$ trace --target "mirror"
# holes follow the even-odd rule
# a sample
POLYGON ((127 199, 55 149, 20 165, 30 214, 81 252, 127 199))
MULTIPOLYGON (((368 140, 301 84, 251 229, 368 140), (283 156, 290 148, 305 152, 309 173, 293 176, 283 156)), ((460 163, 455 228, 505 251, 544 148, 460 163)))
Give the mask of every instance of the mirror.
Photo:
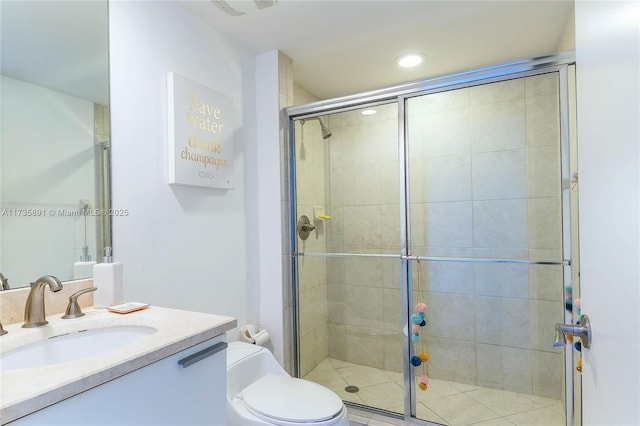
POLYGON ((102 247, 111 246, 109 206, 109 181, 110 159, 108 67, 108 0, 86 1, 0 1, 0 12, 0 271, 12 289, 27 286, 41 275, 52 274, 63 281, 91 276, 93 262, 102 260, 102 247))

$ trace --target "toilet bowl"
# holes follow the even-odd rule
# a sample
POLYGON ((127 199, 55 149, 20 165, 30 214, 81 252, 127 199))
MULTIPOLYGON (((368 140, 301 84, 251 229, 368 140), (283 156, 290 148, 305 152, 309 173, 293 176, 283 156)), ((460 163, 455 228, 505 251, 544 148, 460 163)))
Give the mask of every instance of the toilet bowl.
POLYGON ((342 401, 335 393, 323 386, 307 380, 291 377, 278 363, 270 351, 263 347, 242 342, 230 342, 227 351, 227 421, 229 425, 244 425, 323 426, 327 425, 348 426, 347 410, 342 401))

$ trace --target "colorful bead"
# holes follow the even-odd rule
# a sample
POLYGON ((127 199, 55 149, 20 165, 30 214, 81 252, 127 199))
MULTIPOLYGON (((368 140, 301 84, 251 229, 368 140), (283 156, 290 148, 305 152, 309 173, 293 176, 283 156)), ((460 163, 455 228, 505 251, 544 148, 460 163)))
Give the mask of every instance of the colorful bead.
POLYGON ((419 357, 414 355, 414 356, 411 357, 410 362, 414 367, 420 366, 422 363, 422 362, 419 357))
POLYGON ((420 383, 428 384, 429 383, 429 379, 426 375, 422 375, 419 380, 420 383))
POLYGON ((424 313, 426 312, 419 312, 418 315, 423 319, 425 319, 426 314, 424 313))
MULTIPOLYGON (((428 362, 429 360, 429 354, 425 352, 420 352, 416 355, 421 359, 422 362, 428 362)), ((425 377, 427 376, 422 376, 425 377)))
POLYGON ((426 326, 427 323, 426 320, 422 320, 419 324, 420 327, 422 327, 426 326))
POLYGON ((415 332, 419 331, 420 327, 420 325, 418 324, 412 324, 412 330, 415 332))
POLYGON ((582 359, 579 359, 577 362, 576 370, 579 372, 582 372, 582 359))
POLYGON ((579 352, 581 352, 581 343, 579 342, 575 342, 574 344, 574 348, 579 352))
POLYGON ((411 321, 416 324, 420 324, 423 321, 419 314, 413 314, 411 317, 411 321))
POLYGON ((428 386, 427 385, 427 384, 420 382, 419 384, 418 382, 418 386, 422 391, 426 391, 428 386))
POLYGON ((414 334, 411 339, 413 343, 414 342, 415 343, 420 341, 420 336, 418 334, 414 334))
POLYGON ((420 303, 416 304, 415 310, 419 312, 425 312, 426 310, 426 304, 424 303, 420 303))

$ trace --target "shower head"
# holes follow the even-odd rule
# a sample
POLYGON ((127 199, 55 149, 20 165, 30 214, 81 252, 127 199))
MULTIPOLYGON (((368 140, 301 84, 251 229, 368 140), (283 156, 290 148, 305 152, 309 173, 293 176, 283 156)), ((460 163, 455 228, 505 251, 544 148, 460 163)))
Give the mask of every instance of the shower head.
MULTIPOLYGON (((322 134, 322 138, 325 140, 331 137, 332 135, 331 131, 328 128, 324 123, 320 117, 313 117, 310 119, 315 119, 319 121, 321 129, 322 134)), ((303 120, 300 120, 301 124, 305 123, 305 119, 301 119, 303 120)))
POLYGON ((318 116, 318 120, 320 124, 321 128, 322 136, 325 140, 331 137, 332 135, 331 131, 328 128, 318 116))

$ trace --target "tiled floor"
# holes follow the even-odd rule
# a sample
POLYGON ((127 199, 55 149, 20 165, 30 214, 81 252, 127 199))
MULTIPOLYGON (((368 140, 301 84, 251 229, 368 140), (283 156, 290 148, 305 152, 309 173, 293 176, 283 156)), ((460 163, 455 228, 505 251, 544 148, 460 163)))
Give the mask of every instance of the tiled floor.
MULTIPOLYGON (((558 400, 474 386, 441 380, 431 379, 427 391, 418 391, 416 404, 417 418, 441 424, 456 426, 476 425, 481 426, 560 426, 565 424, 563 403, 558 400)), ((333 390, 344 400, 399 413, 403 412, 403 374, 363 366, 328 358, 304 378, 319 383, 333 390), (347 385, 356 385, 360 390, 356 393, 349 393, 344 390, 347 385)), ((350 409, 350 421, 352 425, 407 425, 411 423, 385 416, 373 415, 365 411, 350 409)))

